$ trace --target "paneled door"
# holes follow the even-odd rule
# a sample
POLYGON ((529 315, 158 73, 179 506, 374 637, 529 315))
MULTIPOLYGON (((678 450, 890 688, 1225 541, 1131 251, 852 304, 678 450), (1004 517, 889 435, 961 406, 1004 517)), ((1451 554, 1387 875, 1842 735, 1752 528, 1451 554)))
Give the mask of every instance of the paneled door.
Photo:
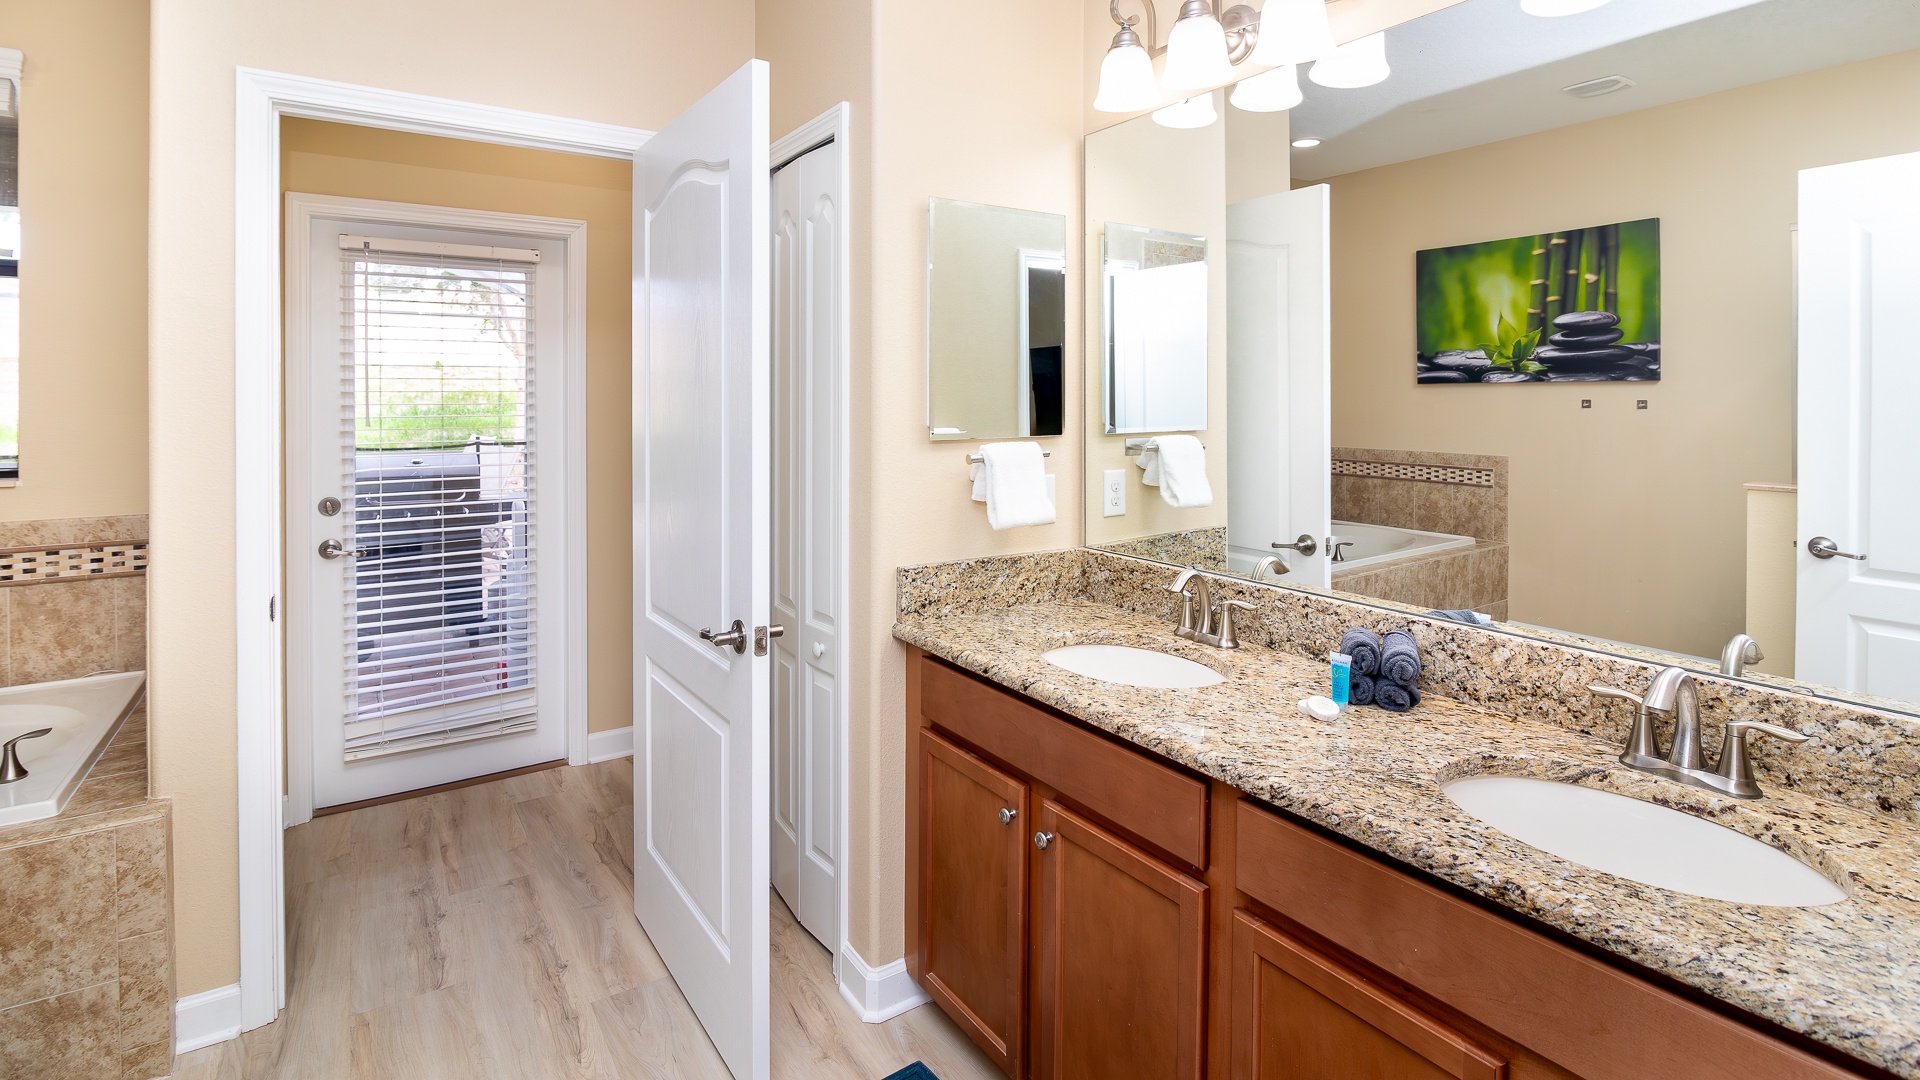
POLYGON ((755 59, 650 139, 634 161, 633 416, 635 911, 657 950, 735 1078, 764 1078, 769 1071, 769 692, 770 444, 768 67, 755 59))
POLYGON ((1804 170, 1800 175, 1799 236, 1799 460, 1796 679, 1911 701, 1920 701, 1920 500, 1915 500, 1914 464, 1920 457, 1920 343, 1905 316, 1920 306, 1920 153, 1804 170))
POLYGON ((290 731, 303 743, 289 761, 292 815, 567 758, 566 718, 567 396, 566 242, 517 230, 551 231, 565 222, 296 194, 289 196, 289 273, 288 582, 290 731))
POLYGON ((1232 204, 1227 209, 1229 434, 1228 451, 1233 468, 1229 518, 1229 559, 1235 570, 1248 571, 1261 556, 1278 554, 1289 567, 1286 581, 1322 586, 1330 584, 1330 553, 1324 547, 1331 528, 1330 259, 1330 187, 1316 185, 1232 204), (1316 541, 1314 555, 1275 549, 1273 543, 1294 544, 1303 534, 1316 541))
POLYGON ((774 616, 788 631, 772 643, 773 821, 772 848, 773 884, 803 926, 831 952, 839 952, 840 719, 844 712, 843 552, 841 548, 845 420, 842 410, 840 258, 843 222, 840 148, 829 143, 784 164, 773 175, 773 532, 772 600, 774 616))

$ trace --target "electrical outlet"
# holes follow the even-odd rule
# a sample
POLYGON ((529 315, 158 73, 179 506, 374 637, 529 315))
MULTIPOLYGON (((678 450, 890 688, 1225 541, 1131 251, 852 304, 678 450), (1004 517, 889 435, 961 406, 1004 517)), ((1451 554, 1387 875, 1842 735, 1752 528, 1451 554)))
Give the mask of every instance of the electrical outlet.
POLYGON ((1126 469, 1121 469, 1104 470, 1103 479, 1104 500, 1103 517, 1123 516, 1126 512, 1126 469))

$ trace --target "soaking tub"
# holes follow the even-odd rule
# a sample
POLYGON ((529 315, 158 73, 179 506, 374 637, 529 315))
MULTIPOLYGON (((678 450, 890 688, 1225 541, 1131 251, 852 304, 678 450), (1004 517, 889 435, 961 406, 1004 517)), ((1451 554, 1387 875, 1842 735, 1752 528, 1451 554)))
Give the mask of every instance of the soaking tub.
POLYGON ((29 774, 23 779, 0 786, 0 827, 58 815, 116 732, 140 702, 144 688, 144 671, 98 675, 77 679, 0 688, 0 743, 45 726, 53 729, 50 734, 18 743, 18 758, 29 774))
POLYGON ((1473 537, 1430 532, 1354 522, 1333 521, 1331 538, 1335 541, 1353 541, 1353 546, 1346 548, 1344 561, 1331 563, 1332 572, 1339 573, 1378 564, 1457 548, 1473 546, 1476 542, 1473 537))

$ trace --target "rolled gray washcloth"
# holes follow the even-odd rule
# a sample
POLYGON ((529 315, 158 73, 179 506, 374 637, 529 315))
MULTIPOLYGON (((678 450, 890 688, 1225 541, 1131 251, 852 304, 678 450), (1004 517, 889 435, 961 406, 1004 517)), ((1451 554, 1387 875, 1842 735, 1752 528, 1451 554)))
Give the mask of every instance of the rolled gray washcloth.
POLYGON ((1418 644, 1411 634, 1403 630, 1394 630, 1385 635, 1382 641, 1379 673, 1385 678, 1406 687, 1413 687, 1418 681, 1421 671, 1421 663, 1418 644))
POLYGON ((1416 686, 1404 685, 1382 678, 1376 682, 1374 689, 1374 705, 1391 712, 1402 713, 1421 703, 1421 694, 1416 686))
POLYGON ((1351 674, 1372 676, 1379 673, 1382 656, 1380 638, 1372 631, 1358 626, 1345 631, 1337 651, 1351 657, 1351 674))
POLYGON ((1349 674, 1349 703, 1358 707, 1375 703, 1378 681, 1375 677, 1354 672, 1349 674))

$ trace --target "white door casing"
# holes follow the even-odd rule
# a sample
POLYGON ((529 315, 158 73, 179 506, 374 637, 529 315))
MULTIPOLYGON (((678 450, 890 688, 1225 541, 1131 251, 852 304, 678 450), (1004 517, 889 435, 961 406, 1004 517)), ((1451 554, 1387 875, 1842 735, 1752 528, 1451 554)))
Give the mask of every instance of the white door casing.
POLYGON ((755 628, 769 623, 770 515, 769 194, 768 67, 755 59, 669 124, 634 155, 633 407, 635 911, 735 1078, 769 1075, 769 664, 752 642, 755 628), (748 640, 742 652, 701 639, 702 629, 724 634, 737 622, 748 640))
POLYGON ((1915 500, 1914 465, 1920 456, 1920 342, 1907 318, 1920 304, 1920 156, 1908 154, 1801 171, 1799 190, 1798 486, 1796 679, 1909 701, 1920 701, 1920 500, 1915 500), (1840 551, 1866 558, 1816 558, 1807 547, 1816 536, 1830 538, 1840 551))
POLYGON ((314 809, 567 757, 570 743, 583 737, 584 676, 573 659, 581 647, 577 622, 583 603, 566 584, 584 553, 584 432, 568 422, 571 400, 584 384, 585 221, 289 192, 286 198, 286 360, 287 560, 284 623, 288 626, 287 826, 309 821, 314 809), (558 585, 543 591, 539 617, 542 639, 537 673, 542 719, 539 731, 345 764, 341 754, 341 657, 344 647, 343 579, 352 560, 321 560, 314 551, 323 539, 343 539, 351 533, 352 493, 340 491, 340 254, 335 234, 346 231, 446 242, 489 242, 539 248, 543 254, 535 296, 540 327, 535 390, 545 402, 540 491, 540 578, 558 585), (315 512, 320 497, 342 497, 350 507, 332 518, 315 512))
POLYGON ((842 149, 829 143, 786 163, 773 177, 772 236, 773 320, 773 616, 787 631, 772 644, 772 864, 774 885, 803 926, 830 951, 839 952, 841 719, 844 714, 844 549, 845 389, 841 362, 841 263, 845 210, 840 202, 842 149))
POLYGON ((1324 587, 1330 585, 1330 564, 1324 544, 1331 528, 1330 256, 1330 188, 1318 184, 1230 205, 1227 210, 1228 349, 1230 496, 1228 500, 1230 562, 1244 572, 1262 555, 1278 554, 1290 569, 1285 581, 1324 587), (1305 533, 1322 546, 1311 556, 1271 548, 1273 542, 1291 543, 1305 533))

